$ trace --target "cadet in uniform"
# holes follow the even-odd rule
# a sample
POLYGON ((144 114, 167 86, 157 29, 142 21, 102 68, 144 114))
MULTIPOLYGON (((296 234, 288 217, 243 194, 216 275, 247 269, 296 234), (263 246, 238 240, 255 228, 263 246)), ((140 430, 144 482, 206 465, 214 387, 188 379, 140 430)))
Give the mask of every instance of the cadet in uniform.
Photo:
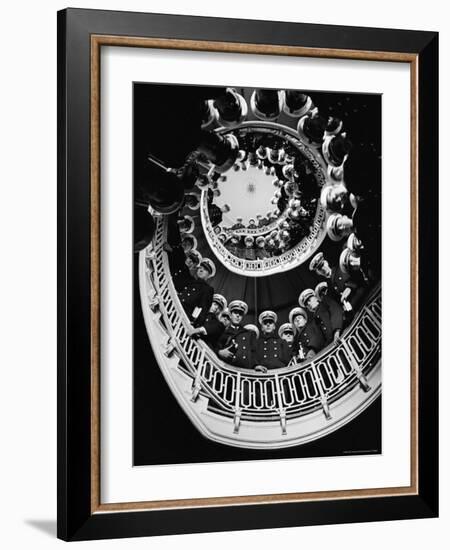
POLYGON ((351 234, 353 231, 353 220, 347 216, 338 213, 334 213, 329 216, 327 220, 326 225, 327 233, 330 239, 334 241, 339 241, 351 234))
POLYGON ((253 248, 254 242, 254 237, 250 235, 246 235, 244 239, 245 248, 244 253, 244 258, 247 260, 256 260, 256 251, 254 247, 253 248))
POLYGON ((281 339, 285 341, 287 346, 289 350, 290 355, 292 356, 293 352, 294 334, 294 329, 291 323, 289 322, 290 323, 285 323, 281 325, 278 331, 278 334, 281 339))
POLYGON ((221 207, 213 203, 211 203, 208 208, 208 212, 211 224, 213 228, 217 226, 222 223, 224 213, 229 213, 230 209, 229 205, 224 205, 221 207))
POLYGON ((183 249, 185 254, 186 254, 193 250, 193 249, 197 249, 197 240, 195 236, 189 234, 185 234, 181 240, 181 245, 183 249))
POLYGON ((301 307, 297 307, 292 309, 289 315, 290 323, 295 327, 295 333, 293 345, 293 356, 302 361, 309 359, 321 350, 325 345, 325 341, 322 332, 314 319, 310 319, 306 310, 301 307))
POLYGON ((225 326, 219 319, 220 314, 226 309, 227 303, 226 299, 221 294, 214 294, 212 303, 208 313, 202 326, 194 328, 190 331, 191 336, 197 336, 201 338, 216 352, 218 343, 218 342, 225 330, 225 326))
POLYGON ((236 218, 236 223, 231 226, 231 229, 234 230, 241 229, 245 228, 244 224, 243 223, 242 224, 243 220, 241 217, 237 217, 239 218, 236 218))
POLYGON ((349 193, 344 183, 339 183, 332 185, 327 185, 322 188, 320 199, 321 205, 328 211, 343 214, 352 217, 357 206, 357 202, 356 198, 353 194, 349 193))
MULTIPOLYGON (((363 278, 357 274, 352 276, 348 271, 344 271, 341 260, 340 265, 331 268, 328 262, 324 257, 323 253, 320 252, 314 256, 309 265, 310 270, 327 279, 329 287, 331 291, 332 298, 342 303, 344 311, 350 311, 356 308, 359 304, 364 292, 364 288, 365 284, 363 278)), ((344 258, 343 253, 340 258, 344 258)))
POLYGON ((181 246, 172 246, 168 243, 164 243, 163 248, 168 253, 169 266, 175 288, 178 291, 186 285, 192 278, 188 267, 186 264, 186 257, 181 246))
POLYGON ((265 237, 265 249, 269 258, 273 256, 276 249, 276 243, 274 237, 270 234, 265 237))
POLYGON ((179 231, 185 234, 189 234, 193 232, 195 227, 195 223, 192 217, 193 216, 186 215, 181 218, 177 220, 179 231))
POLYGON ((248 313, 248 307, 246 303, 240 300, 233 300, 229 305, 231 320, 230 326, 226 328, 218 344, 219 349, 218 354, 223 360, 233 365, 244 368, 252 368, 254 364, 256 337, 253 331, 245 329, 241 324, 243 317, 248 313))
POLYGON ((218 317, 220 321, 224 326, 226 328, 228 328, 231 324, 231 320, 230 313, 228 308, 226 308, 220 313, 218 317))
POLYGON ((240 245, 240 238, 237 234, 232 234, 230 239, 228 243, 227 244, 227 249, 235 256, 239 258, 243 258, 243 252, 244 252, 241 246, 240 245))
POLYGON ((371 275, 371 270, 370 263, 361 240, 357 237, 355 233, 349 235, 346 246, 341 254, 339 262, 340 269, 345 273, 350 273, 353 279, 357 281, 361 280, 364 286, 369 286, 371 275))
POLYGON ((269 221, 266 216, 261 216, 258 222, 258 227, 261 228, 265 226, 269 223, 269 221))
POLYGON ((192 278, 195 279, 197 275, 197 269, 202 259, 201 255, 200 254, 197 250, 193 250, 186 254, 185 260, 185 264, 187 267, 192 278))
POLYGON ((255 242, 257 247, 255 252, 256 258, 257 259, 263 259, 269 256, 269 255, 265 248, 266 244, 265 238, 261 235, 256 238, 255 242))
POLYGON ((178 292, 180 301, 184 308, 194 327, 202 326, 205 321, 207 315, 210 309, 214 293, 213 287, 208 284, 207 280, 211 278, 215 275, 216 269, 214 264, 209 258, 203 258, 198 266, 197 270, 196 279, 190 278, 178 292))
POLYGON ((286 342, 279 337, 276 332, 276 328, 277 316, 275 312, 267 310, 260 314, 258 320, 261 327, 261 335, 257 342, 256 351, 257 364, 256 371, 261 366, 268 370, 285 367, 290 359, 290 352, 286 342))
POLYGON ((322 281, 317 284, 314 290, 315 293, 317 297, 321 300, 328 294, 328 284, 326 281, 322 281))
POLYGON ((192 277, 187 260, 187 256, 193 252, 197 242, 194 236, 186 235, 182 239, 177 225, 174 221, 174 218, 169 217, 168 242, 164 243, 163 248, 167 253, 168 257, 170 270, 175 288, 178 291, 191 281, 192 277))
POLYGON ((335 343, 339 340, 343 324, 343 311, 337 302, 327 295, 320 300, 312 289, 306 289, 299 295, 299 305, 308 310, 322 332, 326 345, 330 344, 334 339, 335 343))

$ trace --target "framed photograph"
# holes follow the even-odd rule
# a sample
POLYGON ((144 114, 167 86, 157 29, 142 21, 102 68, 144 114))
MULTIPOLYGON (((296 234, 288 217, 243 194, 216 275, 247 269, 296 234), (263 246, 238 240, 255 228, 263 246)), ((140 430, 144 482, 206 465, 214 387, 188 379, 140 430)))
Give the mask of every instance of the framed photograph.
POLYGON ((438 111, 438 34, 433 32, 333 26, 73 9, 58 12, 58 537, 76 540, 431 517, 438 515, 438 293, 437 289, 438 111))

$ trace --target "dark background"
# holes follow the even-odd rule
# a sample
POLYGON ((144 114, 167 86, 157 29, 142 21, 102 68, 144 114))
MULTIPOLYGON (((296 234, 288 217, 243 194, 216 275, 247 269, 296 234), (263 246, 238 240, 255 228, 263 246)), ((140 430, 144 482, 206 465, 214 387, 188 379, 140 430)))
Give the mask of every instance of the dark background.
MULTIPOLYGON (((381 452, 381 397, 350 423, 329 435, 308 444, 277 450, 253 450, 231 447, 213 442, 201 435, 182 410, 166 383, 153 353, 145 327, 140 302, 138 274, 138 255, 134 256, 134 358, 133 465, 210 462, 236 460, 336 456, 349 453, 381 452)), ((145 159, 149 151, 172 166, 181 166, 187 151, 192 150, 196 140, 196 124, 199 113, 196 107, 202 99, 216 97, 224 88, 151 84, 138 83, 134 85, 134 182, 158 175, 145 159)), ((321 114, 336 116, 341 119, 354 147, 350 156, 354 160, 348 171, 351 181, 345 181, 352 192, 371 197, 370 208, 365 210, 372 223, 380 228, 381 216, 381 96, 368 94, 350 94, 305 91, 310 95, 321 114)), ((334 265, 340 248, 330 246, 328 238, 321 247, 334 265)), ((310 285, 319 282, 304 267, 300 274, 310 285)), ((375 251, 378 262, 380 257, 379 242, 375 251)), ((270 287, 282 289, 283 285, 275 284, 270 287)), ((276 304, 281 302, 271 297, 276 304)), ((250 318, 244 322, 255 322, 250 318)))

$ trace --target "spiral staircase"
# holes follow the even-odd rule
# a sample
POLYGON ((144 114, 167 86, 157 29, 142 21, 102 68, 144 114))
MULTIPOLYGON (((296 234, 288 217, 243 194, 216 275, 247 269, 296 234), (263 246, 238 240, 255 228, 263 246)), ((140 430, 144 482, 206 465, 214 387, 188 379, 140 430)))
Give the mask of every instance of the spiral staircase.
MULTIPOLYGON (((350 422, 381 395, 381 282, 371 287, 338 341, 329 345, 308 361, 300 362, 295 358, 285 367, 263 373, 235 367, 223 362, 202 340, 190 336, 191 324, 180 302, 172 280, 165 244, 168 239, 169 215, 190 216, 197 254, 215 261, 214 291, 223 293, 227 300, 242 299, 248 304, 247 322, 256 323, 262 309, 276 310, 281 325, 297 302, 299 291, 317 286, 318 278, 308 267, 310 258, 319 250, 335 265, 339 265, 348 226, 353 228, 354 203, 348 200, 351 210, 341 215, 323 190, 346 189, 348 174, 354 188, 357 163, 349 164, 349 144, 341 119, 321 116, 311 97, 301 92, 226 88, 221 95, 203 102, 200 139, 196 150, 188 156, 195 170, 169 168, 151 155, 147 159, 163 170, 143 179, 147 186, 150 218, 143 247, 139 249, 139 281, 142 309, 148 335, 160 369, 175 398, 197 429, 208 439, 230 446, 253 449, 274 449, 301 445, 321 438, 350 422), (272 230, 280 233, 278 250, 257 256, 254 250, 241 252, 245 236, 270 238, 272 230), (200 196, 199 205, 185 204, 183 187, 200 196), (267 210, 266 225, 252 226, 250 217, 262 219, 267 210), (284 240, 282 227, 286 222, 296 229, 284 240), (226 243, 237 235, 240 249, 226 243), (331 217, 341 224, 328 228, 331 217), (285 196, 294 197, 287 209, 285 196)), ((375 220, 368 235, 381 235, 381 225, 375 220)), ((372 193, 379 182, 362 187, 362 196, 372 193)), ((152 144, 157 150, 160 145, 158 140, 152 144)))
MULTIPOLYGON (((227 269, 237 274, 266 277, 266 276, 278 273, 281 267, 285 270, 293 269, 308 259, 318 248, 326 235, 323 229, 325 225, 326 213, 324 209, 319 208, 314 219, 313 231, 299 243, 281 255, 257 260, 249 260, 235 256, 224 246, 218 237, 214 232, 208 216, 208 211, 205 197, 203 197, 201 207, 202 225, 205 229, 204 233, 211 249, 215 251, 216 256, 227 269)), ((252 229, 248 228, 235 233, 242 235, 249 235, 256 236, 262 234, 266 234, 278 224, 280 220, 279 218, 276 223, 268 225, 263 231, 259 228, 252 229)))
POLYGON ((140 294, 145 323, 154 354, 167 383, 182 408, 199 431, 207 438, 231 446, 258 449, 281 448, 303 444, 318 439, 351 421, 373 402, 381 393, 381 285, 374 288, 338 342, 327 347, 310 361, 298 363, 294 358, 288 366, 262 374, 251 370, 236 368, 221 361, 204 342, 189 336, 190 323, 181 305, 170 274, 168 258, 163 246, 167 239, 167 217, 158 216, 152 242, 140 252, 139 265, 140 294))
MULTIPOLYGON (((236 274, 247 275, 254 277, 264 277, 278 273, 281 267, 284 271, 295 268, 305 262, 319 248, 326 236, 326 221, 328 217, 327 211, 318 203, 309 233, 299 242, 280 255, 259 260, 248 260, 235 256, 224 246, 214 231, 208 215, 207 190, 203 190, 200 209, 202 226, 210 248, 225 267, 236 274)), ((264 136, 275 136, 283 139, 286 145, 293 147, 299 155, 306 159, 313 170, 318 190, 328 183, 327 166, 323 157, 318 150, 308 146, 298 137, 297 133, 290 125, 252 120, 243 122, 233 127, 232 132, 240 137, 254 133, 264 136)), ((257 227, 231 231, 237 235, 250 235, 254 237, 267 234, 286 219, 286 211, 280 213, 277 220, 261 228, 257 227)), ((217 134, 226 136, 231 130, 227 128, 217 128, 217 134)))

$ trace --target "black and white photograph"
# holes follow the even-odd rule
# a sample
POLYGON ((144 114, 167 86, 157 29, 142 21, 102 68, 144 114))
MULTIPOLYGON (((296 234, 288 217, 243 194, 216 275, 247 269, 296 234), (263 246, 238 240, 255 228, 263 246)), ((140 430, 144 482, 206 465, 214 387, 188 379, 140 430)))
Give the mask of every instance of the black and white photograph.
POLYGON ((2 111, 2 324, 2 547, 8 550, 57 550, 66 542, 83 543, 82 550, 177 550, 310 548, 357 550, 446 548, 450 535, 450 429, 449 368, 445 367, 450 301, 449 269, 450 187, 444 177, 450 141, 445 122, 450 116, 450 37, 446 4, 437 0, 409 5, 382 0, 371 6, 357 0, 309 2, 256 2, 78 0, 73 7, 59 0, 41 3, 26 1, 3 6, 2 111))
POLYGON ((328 91, 202 86, 133 82, 133 143, 134 219, 133 296, 133 465, 143 465, 382 454, 382 330, 381 277, 382 95, 328 91))

